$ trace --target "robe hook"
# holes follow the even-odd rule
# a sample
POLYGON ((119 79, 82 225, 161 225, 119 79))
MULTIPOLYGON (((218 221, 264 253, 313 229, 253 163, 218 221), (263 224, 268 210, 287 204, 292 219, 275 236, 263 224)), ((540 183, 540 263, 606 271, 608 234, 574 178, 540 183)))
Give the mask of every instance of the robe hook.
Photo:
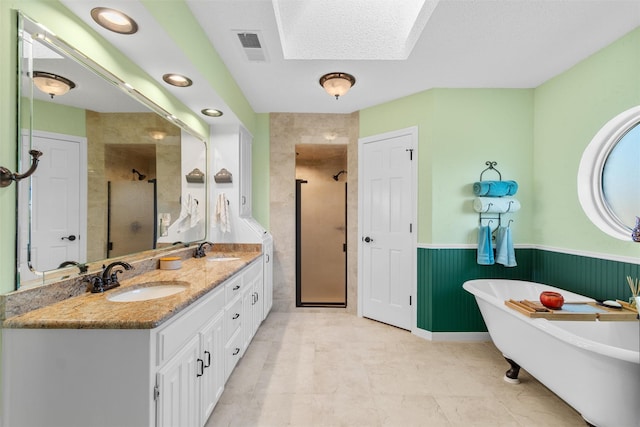
POLYGON ((0 187, 4 188, 8 186, 15 181, 19 181, 32 175, 36 170, 39 161, 39 157, 43 154, 41 151, 35 150, 30 150, 29 153, 32 157, 32 162, 30 168, 23 174, 12 173, 10 170, 4 167, 0 166, 0 187))

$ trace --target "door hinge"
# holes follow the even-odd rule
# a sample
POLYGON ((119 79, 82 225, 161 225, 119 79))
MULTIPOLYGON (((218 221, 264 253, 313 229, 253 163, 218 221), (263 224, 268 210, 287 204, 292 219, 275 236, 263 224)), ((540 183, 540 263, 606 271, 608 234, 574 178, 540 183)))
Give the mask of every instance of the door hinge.
POLYGON ((153 395, 154 401, 157 401, 159 398, 160 393, 159 390, 159 386, 157 385, 154 386, 153 395))
POLYGON ((409 304, 411 307, 412 303, 412 297, 410 294, 409 299, 409 304))
POLYGON ((406 151, 410 153, 410 159, 412 162, 413 158, 413 151, 415 151, 411 148, 412 149, 406 149, 406 151))

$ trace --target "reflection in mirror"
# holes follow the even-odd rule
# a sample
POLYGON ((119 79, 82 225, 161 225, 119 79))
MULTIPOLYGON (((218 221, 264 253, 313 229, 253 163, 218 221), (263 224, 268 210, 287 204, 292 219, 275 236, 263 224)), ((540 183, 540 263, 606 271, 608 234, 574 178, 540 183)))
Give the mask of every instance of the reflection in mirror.
POLYGON ((605 162, 602 175, 602 185, 604 199, 612 213, 619 221, 630 229, 634 227, 636 215, 640 217, 640 123, 636 125, 620 139, 611 150, 605 162))
POLYGON ((29 180, 23 180, 18 188, 19 285, 35 284, 80 272, 79 265, 94 263, 96 269, 107 259, 167 247, 174 241, 190 242, 204 239, 206 231, 206 189, 203 183, 186 183, 185 174, 196 167, 206 172, 206 147, 202 138, 178 120, 166 120, 171 115, 59 39, 28 18, 21 16, 20 47, 21 86, 20 105, 22 129, 21 170, 27 169, 30 158, 25 153, 33 147, 44 152, 37 173, 29 180), (45 80, 35 83, 35 77, 44 73, 45 80))
POLYGON ((590 220, 605 233, 620 240, 631 241, 632 230, 635 224, 635 217, 640 215, 640 200, 638 196, 640 189, 640 168, 638 167, 640 159, 640 106, 636 106, 619 114, 604 125, 596 134, 583 153, 578 170, 578 196, 584 211, 590 220))

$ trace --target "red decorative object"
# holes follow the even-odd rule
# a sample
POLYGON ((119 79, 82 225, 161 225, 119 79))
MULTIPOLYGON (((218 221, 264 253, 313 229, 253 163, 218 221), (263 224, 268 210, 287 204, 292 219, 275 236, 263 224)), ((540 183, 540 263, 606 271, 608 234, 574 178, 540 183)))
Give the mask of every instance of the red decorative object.
POLYGON ((550 309, 561 309, 564 303, 564 298, 560 293, 551 291, 543 291, 540 295, 540 300, 541 304, 550 309))

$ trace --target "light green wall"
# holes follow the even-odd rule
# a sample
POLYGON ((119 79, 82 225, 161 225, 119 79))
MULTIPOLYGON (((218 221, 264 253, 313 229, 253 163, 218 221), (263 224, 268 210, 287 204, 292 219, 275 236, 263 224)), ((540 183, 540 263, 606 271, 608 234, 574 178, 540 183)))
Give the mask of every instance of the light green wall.
MULTIPOLYGON (((595 227, 588 219, 581 208, 577 194, 577 172, 582 153, 598 130, 609 120, 624 110, 640 104, 640 27, 561 75, 535 89, 535 116, 533 162, 535 167, 534 194, 535 218, 533 229, 536 243, 549 246, 640 257, 640 245, 613 239, 595 227)), ((640 197, 640 188, 637 194, 630 197, 640 197)))
MULTIPOLYGON (((533 90, 494 89, 434 89, 360 111, 360 137, 368 136, 411 126, 418 126, 419 137, 418 154, 418 242, 423 243, 450 244, 476 243, 478 216, 472 209, 472 183, 477 181, 486 161, 496 161, 503 178, 516 180, 520 186, 517 197, 525 209, 509 217, 514 219, 513 227, 515 243, 530 243, 532 239, 530 232, 531 226, 532 168, 531 161, 533 134, 533 90)), ((484 179, 497 179, 497 175, 487 174, 484 179)))
POLYGON ((40 131, 52 132, 57 133, 82 137, 86 137, 86 111, 82 109, 60 105, 48 102, 34 101, 34 114, 33 128, 40 131))

